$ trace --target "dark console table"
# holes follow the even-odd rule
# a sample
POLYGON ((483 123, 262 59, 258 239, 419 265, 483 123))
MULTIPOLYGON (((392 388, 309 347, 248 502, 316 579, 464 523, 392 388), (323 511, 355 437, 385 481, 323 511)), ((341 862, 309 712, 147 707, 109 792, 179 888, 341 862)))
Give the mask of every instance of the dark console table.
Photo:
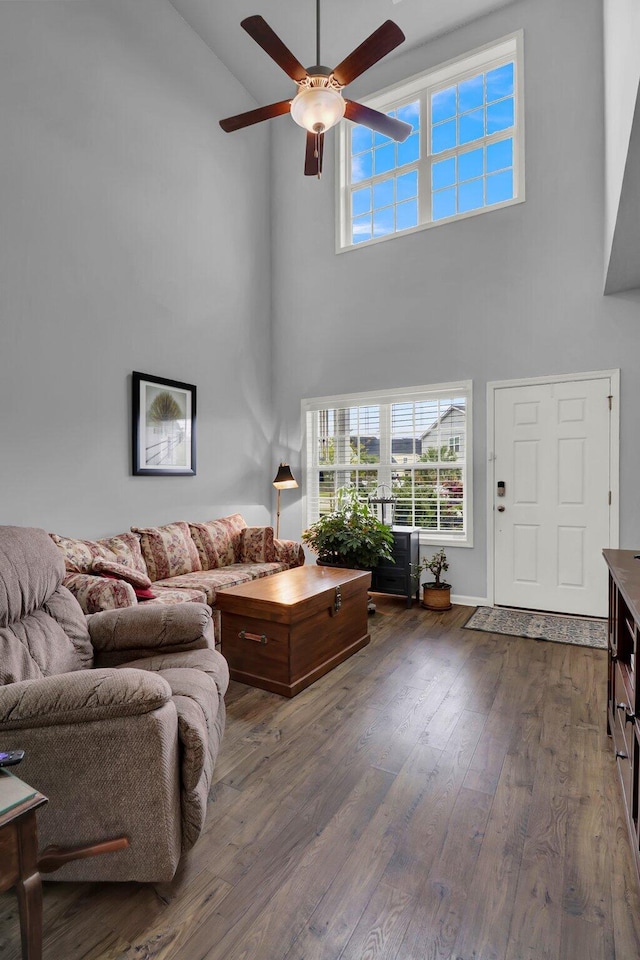
POLYGON ((635 551, 606 549, 603 554, 609 569, 608 668, 608 696, 607 731, 612 737, 618 773, 621 785, 630 837, 637 871, 640 877, 640 831, 639 818, 640 796, 640 691, 637 656, 640 633, 640 562, 635 551))
POLYGON ((393 528, 393 562, 384 560, 372 570, 372 576, 371 591, 407 597, 407 606, 411 606, 414 594, 419 601, 420 573, 418 568, 419 560, 419 530, 393 528))

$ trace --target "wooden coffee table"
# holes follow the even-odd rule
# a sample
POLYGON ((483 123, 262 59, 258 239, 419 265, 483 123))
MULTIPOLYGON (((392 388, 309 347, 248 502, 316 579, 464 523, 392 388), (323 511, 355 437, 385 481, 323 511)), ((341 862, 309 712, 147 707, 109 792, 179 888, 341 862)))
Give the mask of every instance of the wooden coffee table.
POLYGON ((369 643, 367 593, 371 580, 371 572, 311 565, 299 567, 217 592, 216 605, 221 612, 222 635, 221 640, 222 652, 229 664, 232 679, 291 698, 369 643))

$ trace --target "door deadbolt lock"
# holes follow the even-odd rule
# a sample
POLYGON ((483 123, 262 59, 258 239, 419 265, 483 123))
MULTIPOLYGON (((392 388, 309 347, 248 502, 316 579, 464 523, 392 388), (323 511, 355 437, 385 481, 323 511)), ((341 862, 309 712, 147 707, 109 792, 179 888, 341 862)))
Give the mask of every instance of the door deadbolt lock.
POLYGON ((506 496, 505 495, 505 482, 503 481, 498 481, 497 484, 497 496, 502 497, 506 496))

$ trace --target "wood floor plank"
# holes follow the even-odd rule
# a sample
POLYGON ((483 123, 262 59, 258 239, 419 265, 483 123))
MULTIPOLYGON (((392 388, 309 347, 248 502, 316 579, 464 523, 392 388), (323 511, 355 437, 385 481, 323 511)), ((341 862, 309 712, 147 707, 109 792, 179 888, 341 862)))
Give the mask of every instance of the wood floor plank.
POLYGON ((147 960, 161 960, 181 954, 187 947, 188 941, 216 910, 233 887, 221 880, 209 870, 203 870, 194 880, 181 898, 164 909, 157 903, 152 906, 145 904, 144 908, 135 909, 136 905, 128 911, 119 910, 111 919, 123 936, 125 932, 131 944, 131 954, 125 953, 122 957, 143 957, 147 960))
POLYGON ((490 815, 479 856, 472 877, 469 896, 455 945, 456 956, 468 960, 495 960, 504 958, 509 935, 518 874, 531 801, 531 788, 523 782, 523 770, 529 762, 516 756, 507 756, 492 804, 490 815))
MULTIPOLYGON (((615 960, 615 955, 607 945, 603 929, 600 925, 590 923, 581 917, 566 915, 563 922, 562 939, 560 948, 562 960, 615 960)), ((623 960, 622 954, 617 960, 623 960)))
POLYGON ((600 924, 611 911, 611 897, 609 851, 610 837, 603 834, 603 824, 607 823, 607 806, 598 733, 593 727, 582 726, 572 728, 572 761, 574 794, 569 800, 567 826, 567 840, 565 861, 564 910, 570 915, 600 924))
POLYGON ((384 960, 395 955, 402 941, 414 907, 414 900, 410 895, 401 890, 379 883, 360 920, 341 955, 340 960, 384 960))
POLYGON ((432 864, 427 881, 414 899, 415 907, 399 950, 392 960, 443 960, 452 956, 468 897, 468 878, 473 872, 483 841, 492 801, 487 794, 463 789, 460 792, 448 823, 444 842, 438 860, 432 864))
MULTIPOLYGON (((171 883, 154 885, 44 883, 45 960, 490 960, 636 960, 640 955, 640 889, 632 860, 611 744, 605 728, 606 656, 600 651, 463 629, 470 610, 458 606, 440 615, 389 597, 380 597, 376 616, 370 618, 371 644, 291 700, 232 682, 227 700, 227 729, 214 777, 204 832, 171 883)), ((0 957, 19 960, 20 947, 15 896, 0 895, 0 957)))
POLYGON ((569 769, 571 700, 568 679, 561 674, 562 658, 552 656, 556 651, 550 650, 552 663, 541 720, 538 756, 534 779, 532 798, 514 904, 506 960, 556 960, 560 955, 560 948, 563 912, 564 874, 568 809, 568 799, 563 789, 569 769), (548 784, 556 784, 556 789, 550 793, 548 784))
POLYGON ((291 946, 317 907, 322 894, 318 884, 318 877, 322 876, 326 884, 341 871, 349 858, 357 855, 359 840, 367 825, 374 816, 394 780, 392 775, 370 767, 358 781, 331 821, 311 840, 297 863, 293 865, 283 882, 259 913, 251 910, 250 923, 246 917, 232 926, 225 937, 216 947, 217 956, 223 949, 226 960, 239 960, 248 956, 268 957, 279 951, 280 955, 291 946))

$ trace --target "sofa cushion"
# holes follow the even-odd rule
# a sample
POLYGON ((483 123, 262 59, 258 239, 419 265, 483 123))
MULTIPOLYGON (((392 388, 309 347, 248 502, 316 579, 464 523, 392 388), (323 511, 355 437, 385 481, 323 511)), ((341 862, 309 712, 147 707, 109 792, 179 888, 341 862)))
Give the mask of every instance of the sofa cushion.
POLYGON ((86 540, 63 537, 56 534, 50 534, 51 538, 63 555, 66 569, 68 573, 90 573, 95 559, 101 558, 129 566, 144 574, 148 573, 142 556, 139 538, 134 533, 124 533, 113 537, 96 540, 86 540))
POLYGON ((194 602, 207 604, 206 594, 202 590, 183 587, 182 589, 175 589, 164 586, 157 582, 153 584, 154 599, 147 603, 168 604, 176 604, 188 602, 194 602))
POLYGON ((93 560, 92 567, 92 572, 101 575, 111 576, 124 581, 141 590, 148 590, 151 586, 151 581, 146 572, 142 573, 128 564, 112 561, 99 557, 93 560))
POLYGON ((245 527, 242 532, 241 551, 240 562, 274 562, 276 558, 274 542, 274 532, 272 527, 245 527))
POLYGON ((153 582, 164 579, 192 573, 201 570, 201 564, 198 552, 190 534, 189 525, 185 522, 180 521, 157 527, 145 528, 132 527, 132 531, 140 535, 140 544, 149 577, 153 582))
POLYGON ((242 556, 242 532, 247 525, 240 513, 227 517, 201 523, 189 523, 190 532, 198 552, 203 570, 211 570, 226 566, 240 561, 242 556))
POLYGON ((222 569, 202 571, 178 577, 165 579, 153 587, 170 587, 176 589, 182 587, 187 587, 203 591, 206 596, 206 602, 212 607, 215 603, 217 590, 251 581, 255 576, 249 564, 232 564, 222 569))

